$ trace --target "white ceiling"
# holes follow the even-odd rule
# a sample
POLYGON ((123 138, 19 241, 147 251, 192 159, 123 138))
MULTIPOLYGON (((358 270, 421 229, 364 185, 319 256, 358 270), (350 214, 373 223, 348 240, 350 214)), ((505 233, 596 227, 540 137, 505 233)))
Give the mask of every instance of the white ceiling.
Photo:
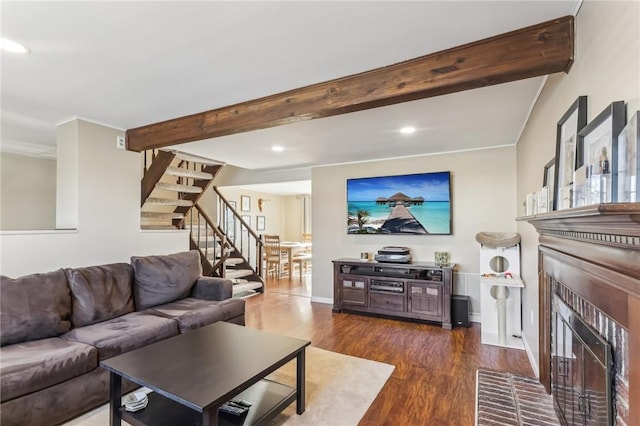
MULTIPOLYGON (((55 2, 1 1, 2 36, 24 43, 32 50, 28 57, 2 53, 2 149, 26 145, 30 151, 55 146, 55 125, 76 117, 123 129, 127 129, 220 107, 380 67, 576 12, 580 0, 519 1, 414 1, 250 2, 246 1, 98 2, 55 2)), ((249 169, 274 170, 481 148, 516 143, 543 80, 537 78, 387 107, 180 145, 182 150, 249 169), (408 124, 419 129, 414 135, 400 135, 397 129, 408 124), (284 153, 273 153, 270 148, 274 143, 285 147, 284 153)))

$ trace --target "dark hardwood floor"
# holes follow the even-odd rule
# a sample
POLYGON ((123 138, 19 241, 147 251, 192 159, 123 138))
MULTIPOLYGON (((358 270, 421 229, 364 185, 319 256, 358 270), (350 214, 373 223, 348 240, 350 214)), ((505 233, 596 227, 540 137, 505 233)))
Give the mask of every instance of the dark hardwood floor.
POLYGON ((295 278, 290 281, 285 279, 267 281, 267 293, 247 299, 246 312, 247 326, 281 334, 309 339, 314 347, 391 364, 397 367, 359 425, 473 425, 475 413, 475 370, 480 367, 510 372, 526 376, 534 376, 524 351, 501 348, 480 344, 480 326, 474 323, 473 327, 444 330, 437 325, 424 324, 344 313, 333 314, 330 305, 310 302, 308 297, 282 293, 283 288, 294 293, 296 283, 300 286, 310 285, 295 278))

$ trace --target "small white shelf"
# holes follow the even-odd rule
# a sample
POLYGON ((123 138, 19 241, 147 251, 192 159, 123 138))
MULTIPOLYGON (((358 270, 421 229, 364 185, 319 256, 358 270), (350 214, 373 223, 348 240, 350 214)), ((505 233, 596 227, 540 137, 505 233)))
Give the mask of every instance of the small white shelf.
POLYGON ((480 279, 481 284, 493 285, 511 287, 515 287, 522 288, 524 287, 524 283, 520 276, 514 274, 512 277, 487 277, 481 276, 480 279))
POLYGON ((525 350, 524 344, 521 338, 514 337, 511 335, 507 335, 506 342, 505 344, 500 344, 499 341, 498 333, 491 332, 487 333, 486 332, 482 334, 482 344, 504 347, 522 350, 525 350))

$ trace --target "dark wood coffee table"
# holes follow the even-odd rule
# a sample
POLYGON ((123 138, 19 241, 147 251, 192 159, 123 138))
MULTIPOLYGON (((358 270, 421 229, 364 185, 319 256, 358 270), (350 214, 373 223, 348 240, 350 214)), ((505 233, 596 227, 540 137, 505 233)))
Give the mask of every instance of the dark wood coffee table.
POLYGON ((311 341, 277 335, 224 322, 219 322, 100 362, 101 366, 110 371, 110 425, 119 426, 122 419, 134 425, 174 426, 179 425, 250 425, 267 423, 292 402, 296 400, 296 412, 301 415, 305 409, 305 349, 311 341), (137 412, 128 412, 121 407, 122 377, 153 390, 149 395, 149 402, 146 408, 137 412), (296 357, 297 360, 296 389, 264 378, 270 374, 296 357), (240 417, 218 412, 218 407, 235 396, 250 401, 252 405, 248 412, 240 417))

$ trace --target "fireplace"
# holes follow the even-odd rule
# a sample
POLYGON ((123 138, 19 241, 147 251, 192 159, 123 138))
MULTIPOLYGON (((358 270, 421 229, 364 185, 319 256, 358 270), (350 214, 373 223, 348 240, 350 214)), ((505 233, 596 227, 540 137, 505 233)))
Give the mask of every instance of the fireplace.
POLYGON ((564 424, 629 426, 640 425, 640 362, 629 363, 640 358, 640 203, 621 203, 617 204, 603 204, 558 211, 522 218, 535 226, 539 234, 539 329, 540 381, 553 396, 559 418, 564 424))
POLYGON ((611 347, 603 338, 582 319, 578 313, 562 301, 560 295, 554 293, 552 302, 551 361, 551 383, 554 405, 560 422, 564 425, 599 425, 606 426, 613 423, 612 377, 613 367, 611 347))

